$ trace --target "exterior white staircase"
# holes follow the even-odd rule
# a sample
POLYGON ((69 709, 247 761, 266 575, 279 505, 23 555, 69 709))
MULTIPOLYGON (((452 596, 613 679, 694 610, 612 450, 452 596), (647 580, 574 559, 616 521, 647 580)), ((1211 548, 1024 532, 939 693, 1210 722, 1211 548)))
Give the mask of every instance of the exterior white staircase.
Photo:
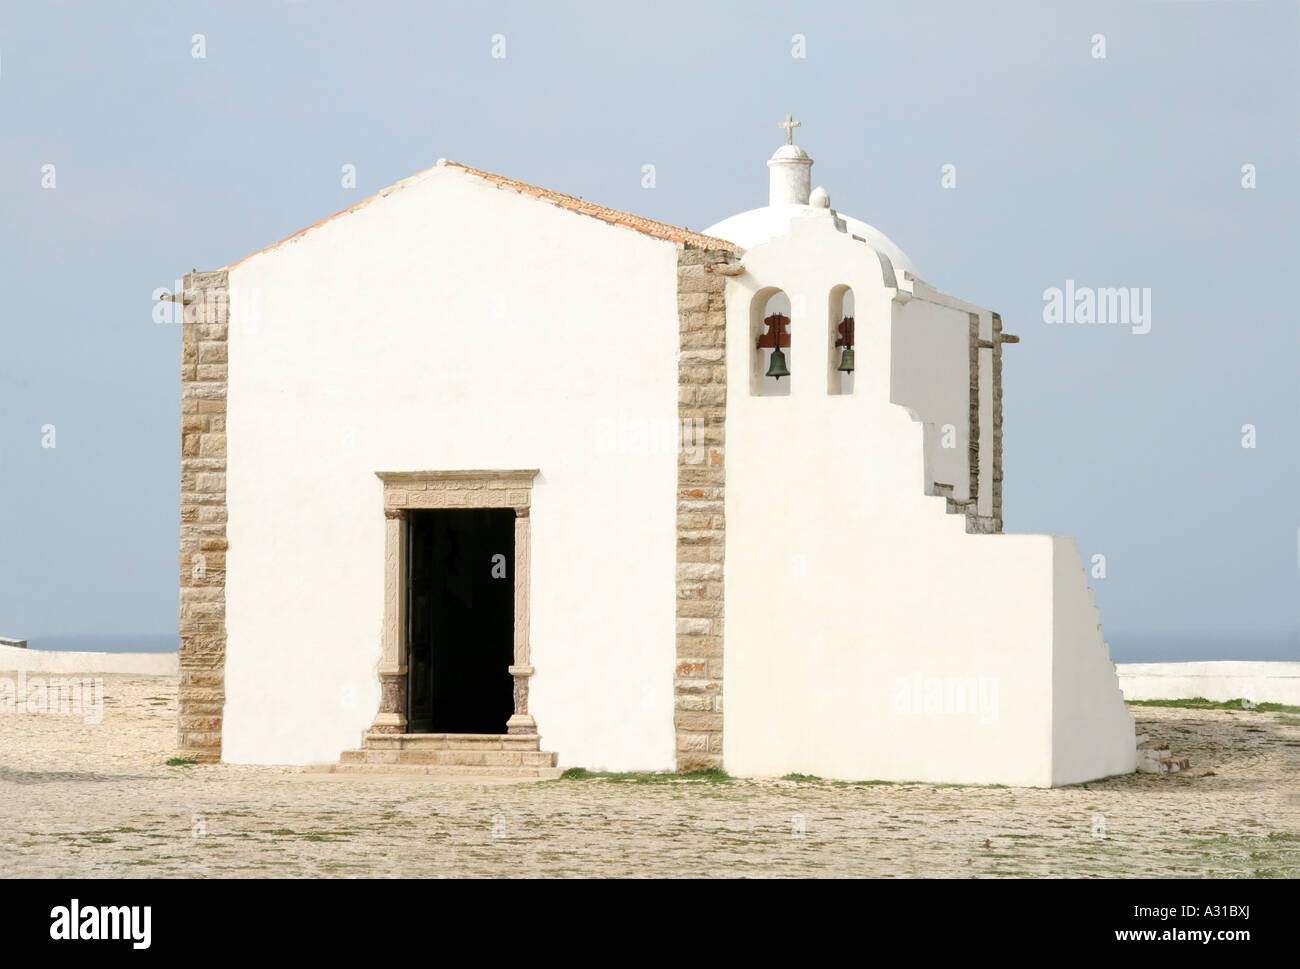
MULTIPOLYGON (((1190 768, 1189 759, 1174 756, 1168 744, 1153 740, 1139 729, 1136 736, 1137 754, 1137 771, 1146 773, 1171 774, 1190 768)), ((953 497, 954 488, 950 483, 933 482, 933 495, 945 499, 947 513, 966 515, 969 523, 975 500, 960 500, 953 497)), ((1094 591, 1091 586, 1087 586, 1088 596, 1092 618, 1096 625, 1099 640, 1108 660, 1110 660, 1109 645, 1104 639, 1104 633, 1096 603, 1094 591)))
MULTIPOLYGON (((1167 743, 1153 740, 1138 727, 1135 739, 1137 750, 1136 768, 1139 773, 1172 774, 1189 768, 1191 762, 1186 758, 1176 758, 1167 743)), ((1100 637, 1103 630, 1096 604, 1094 590, 1088 585, 1088 595, 1093 617, 1097 620, 1096 627, 1100 637)), ((1109 661, 1109 645, 1102 638, 1102 646, 1109 661)))

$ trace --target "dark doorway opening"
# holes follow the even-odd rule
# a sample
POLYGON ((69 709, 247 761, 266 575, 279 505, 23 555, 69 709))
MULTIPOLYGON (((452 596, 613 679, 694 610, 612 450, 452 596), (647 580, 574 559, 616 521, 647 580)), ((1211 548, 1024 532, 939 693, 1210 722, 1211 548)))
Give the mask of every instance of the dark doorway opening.
POLYGON ((408 732, 504 734, 513 709, 513 681, 509 671, 514 659, 514 543, 515 513, 512 507, 445 510, 411 510, 408 515, 407 612, 409 680, 408 684, 408 732))

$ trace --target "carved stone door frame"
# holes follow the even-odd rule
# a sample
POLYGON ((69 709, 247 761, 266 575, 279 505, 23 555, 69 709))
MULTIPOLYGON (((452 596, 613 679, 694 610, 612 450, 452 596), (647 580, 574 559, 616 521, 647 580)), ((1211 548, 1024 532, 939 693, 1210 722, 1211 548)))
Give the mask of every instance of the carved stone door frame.
POLYGON ((511 508, 515 511, 514 592, 514 663, 508 668, 514 682, 514 711, 507 723, 508 734, 537 734, 537 724, 528 711, 529 679, 534 671, 529 658, 530 515, 532 484, 539 471, 533 470, 470 470, 375 472, 383 483, 383 506, 385 518, 384 598, 383 650, 378 669, 381 691, 380 707, 369 733, 399 734, 406 733, 407 647, 405 605, 407 518, 409 510, 424 509, 511 508))

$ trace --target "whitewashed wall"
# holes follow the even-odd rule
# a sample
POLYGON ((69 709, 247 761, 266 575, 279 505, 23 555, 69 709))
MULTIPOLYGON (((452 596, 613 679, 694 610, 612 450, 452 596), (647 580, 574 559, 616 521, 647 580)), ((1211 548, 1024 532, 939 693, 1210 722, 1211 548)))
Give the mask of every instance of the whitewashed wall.
MULTIPOLYGON (((924 495, 923 427, 890 400, 892 301, 873 251, 832 228, 827 214, 811 213, 793 221, 789 234, 745 253, 746 273, 728 283, 728 408, 724 762, 729 771, 750 776, 805 772, 826 777, 1046 786, 1091 770, 1134 764, 1134 725, 1119 700, 1112 667, 1102 648, 1082 650, 1077 603, 1061 600, 1058 540, 1042 535, 966 535, 963 516, 946 514, 944 499, 924 495), (842 283, 853 286, 856 304, 858 370, 853 395, 829 396, 820 367, 794 371, 788 397, 750 396, 748 348, 752 346, 749 300, 772 286, 787 291, 796 306, 821 307, 821 294, 842 283), (1058 707, 1066 674, 1079 676, 1068 688, 1088 694, 1058 707), (1099 738, 1082 736, 1100 722, 1106 727, 1099 738), (937 687, 938 709, 926 709, 937 687)), ((820 312, 792 316, 792 359, 821 360, 825 328, 820 312)))
POLYGON ((1244 699, 1252 703, 1278 703, 1300 706, 1300 662, 1220 661, 1117 664, 1120 685, 1127 700, 1178 699, 1202 698, 1219 702, 1244 699))
POLYGON ((1054 565, 1052 686, 1053 704, 1053 784, 1061 786, 1134 771, 1136 766, 1135 725, 1124 701, 1115 669, 1101 632, 1100 619, 1075 540, 1053 535, 1054 565))
MULTIPOLYGON (((969 334, 969 314, 974 313, 979 316, 979 339, 991 342, 993 330, 991 311, 938 290, 921 280, 909 282, 914 296, 908 303, 895 305, 895 338, 902 338, 904 344, 896 347, 895 358, 901 349, 939 354, 946 381, 957 380, 957 370, 968 374, 969 362, 965 355, 959 364, 956 360, 956 331, 969 334), (906 332, 914 320, 922 319, 921 333, 934 332, 937 326, 944 335, 942 349, 933 341, 921 341, 906 332)), ((982 516, 993 516, 994 462, 994 442, 993 353, 982 349, 978 355, 979 418, 980 430, 976 512, 982 516)), ((917 370, 920 381, 899 382, 897 361, 893 401, 903 403, 908 395, 921 391, 920 407, 909 404, 925 421, 933 423, 930 413, 951 413, 957 409, 959 395, 966 406, 968 390, 965 383, 958 387, 946 383, 943 389, 926 386, 933 382, 926 379, 923 362, 917 370)), ((964 473, 953 466, 957 457, 947 454, 945 473, 964 473)), ((927 456, 935 451, 927 436, 927 456)), ((969 421, 964 410, 963 419, 969 437, 969 421)))
POLYGON ((969 453, 970 433, 970 319, 966 312, 916 297, 905 304, 894 304, 890 343, 892 357, 891 400, 907 407, 921 418, 925 433, 925 455, 935 481, 953 484, 953 498, 964 500, 970 497, 969 453), (952 447, 944 447, 944 425, 952 425, 952 447))
POLYGON ((0 644, 0 670, 7 671, 148 675, 176 678, 179 674, 179 652, 143 652, 121 653, 97 651, 70 651, 31 649, 0 644))
POLYGON ((539 468, 532 513, 532 711, 545 749, 559 752, 561 765, 656 770, 673 764, 675 454, 669 446, 651 450, 636 428, 675 422, 678 336, 674 245, 495 187, 457 169, 435 168, 381 198, 232 268, 229 409, 227 652, 224 758, 236 763, 300 763, 331 760, 359 743, 378 706, 384 529, 378 470, 539 468), (240 290, 255 293, 258 319, 241 309, 240 290), (628 435, 622 446, 607 433, 621 424, 628 435))

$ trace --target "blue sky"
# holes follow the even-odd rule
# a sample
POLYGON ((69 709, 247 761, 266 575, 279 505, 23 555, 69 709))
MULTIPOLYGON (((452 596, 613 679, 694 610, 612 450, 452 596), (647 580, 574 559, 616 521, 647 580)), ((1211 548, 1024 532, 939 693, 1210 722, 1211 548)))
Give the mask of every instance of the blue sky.
POLYGON ((218 268, 445 157, 696 229, 766 201, 766 159, 784 136, 775 125, 790 110, 834 207, 877 226, 902 246, 931 284, 998 311, 1022 343, 1006 350, 1006 529, 1075 535, 1085 557, 1106 555, 1107 578, 1092 580, 1115 658, 1152 658, 1153 643, 1186 657, 1300 659, 1300 510, 1300 340, 1293 306, 1300 101, 1300 7, 1294 2, 696 4, 117 3, 6 4, 0 23, 0 635, 175 634, 180 332, 152 322, 150 294, 188 270, 218 268), (1151 289, 1152 331, 1043 323, 1044 289, 1077 285, 1151 289), (940 187, 945 164, 956 166, 956 188, 940 187), (356 165, 356 188, 340 185, 345 164, 356 165), (1241 447, 1244 424, 1256 427, 1256 448, 1241 447), (1256 188, 1242 187, 1244 164, 1256 166, 1256 188), (641 186, 644 164, 656 166, 655 188, 641 186), (41 447, 45 424, 55 425, 56 448, 41 447), (805 37, 806 57, 791 57, 794 34, 805 37), (505 36, 505 58, 491 56, 495 34, 505 36), (1105 35, 1106 57, 1093 57, 1095 33, 1105 35), (54 165, 55 187, 42 188, 43 166, 54 165), (193 35, 203 34, 206 57, 193 57, 193 35))

